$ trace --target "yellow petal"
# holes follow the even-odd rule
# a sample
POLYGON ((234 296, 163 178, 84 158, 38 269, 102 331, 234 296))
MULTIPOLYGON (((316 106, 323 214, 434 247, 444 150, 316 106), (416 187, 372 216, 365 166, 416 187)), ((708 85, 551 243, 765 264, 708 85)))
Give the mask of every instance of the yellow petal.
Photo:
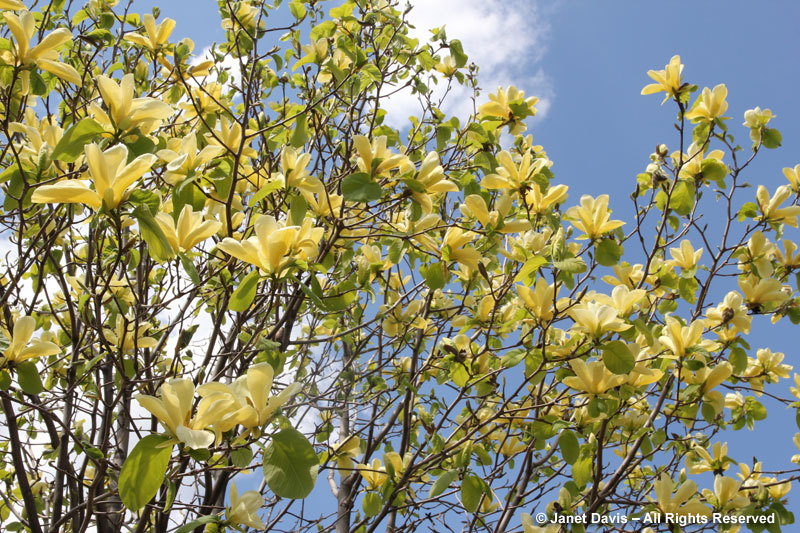
POLYGON ((66 180, 55 184, 42 186, 35 189, 31 197, 31 201, 35 203, 79 203, 87 205, 95 209, 99 209, 102 205, 102 198, 94 191, 89 189, 87 185, 81 180, 66 180))

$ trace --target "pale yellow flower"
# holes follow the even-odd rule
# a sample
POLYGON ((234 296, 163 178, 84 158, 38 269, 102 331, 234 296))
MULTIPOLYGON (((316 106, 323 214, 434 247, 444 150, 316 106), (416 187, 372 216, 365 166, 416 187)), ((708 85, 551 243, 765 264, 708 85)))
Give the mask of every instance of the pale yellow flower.
POLYGON ((790 295, 783 291, 783 285, 776 279, 772 278, 764 279, 760 279, 752 275, 750 275, 739 279, 738 284, 750 308, 756 308, 760 306, 772 303, 781 303, 789 299, 790 295))
POLYGON ((740 492, 741 482, 735 479, 717 475, 715 479, 713 492, 707 488, 702 491, 705 498, 716 510, 723 511, 734 511, 740 509, 749 505, 750 501, 745 491, 740 492))
POLYGON ((618 332, 627 330, 632 326, 619 319, 617 310, 613 307, 609 305, 600 304, 592 302, 578 304, 571 308, 568 312, 570 316, 575 322, 574 328, 579 331, 585 332, 586 334, 595 338, 600 338, 608 331, 618 332))
POLYGON ((36 322, 34 318, 30 316, 23 316, 16 319, 14 323, 12 335, 10 335, 8 348, 3 352, 3 356, 0 360, 0 366, 10 363, 20 363, 29 359, 37 357, 43 357, 57 354, 61 352, 59 346, 51 342, 38 339, 31 340, 36 327, 36 322))
POLYGON ((548 188, 547 193, 543 194, 538 183, 533 183, 525 195, 525 199, 531 213, 536 214, 540 214, 545 213, 550 210, 553 206, 563 203, 567 197, 568 186, 561 184, 548 188))
POLYGON ((627 381, 627 377, 623 375, 618 375, 611 373, 602 361, 594 361, 587 364, 581 359, 574 359, 570 361, 570 366, 577 376, 570 376, 563 379, 562 382, 569 387, 586 393, 590 395, 597 395, 605 393, 608 390, 623 384, 627 381))
POLYGON ((367 490, 375 490, 379 488, 387 481, 388 477, 386 473, 386 469, 382 464, 380 459, 374 459, 371 464, 357 464, 356 467, 359 473, 367 483, 367 490))
POLYGON ((544 322, 548 322, 552 319, 554 311, 554 299, 557 291, 553 285, 548 283, 541 277, 536 280, 535 285, 533 289, 524 285, 517 285, 516 288, 519 295, 525 303, 525 306, 535 317, 544 322))
POLYGON ((171 138, 167 143, 167 148, 157 151, 157 156, 167 163, 164 179, 169 184, 176 185, 188 177, 191 173, 196 171, 221 154, 225 151, 224 147, 212 145, 208 145, 198 152, 197 147, 197 138, 193 133, 181 138, 171 138))
POLYGON ((142 20, 146 35, 135 33, 129 33, 124 36, 124 40, 141 45, 152 51, 156 51, 162 48, 166 44, 168 44, 168 40, 176 24, 175 20, 166 17, 160 24, 156 25, 155 19, 152 14, 147 13, 142 16, 142 20))
POLYGON ((536 112, 535 104, 538 102, 538 98, 534 97, 525 98, 525 93, 514 86, 509 86, 507 90, 499 86, 496 94, 489 94, 489 102, 480 105, 478 109, 478 118, 497 118, 509 124, 510 132, 513 136, 523 132, 528 128, 519 120, 526 117, 516 117, 510 105, 516 103, 524 105, 528 116, 533 116, 536 112))
POLYGON ((361 453, 360 446, 361 442, 359 437, 351 435, 351 436, 344 440, 344 442, 339 442, 334 448, 332 455, 336 460, 339 469, 345 471, 341 474, 344 476, 348 475, 355 467, 354 461, 361 453))
POLYGON ((663 513, 669 513, 681 516, 690 515, 697 515, 710 516, 710 511, 706 506, 702 504, 698 498, 694 497, 697 491, 697 486, 695 482, 690 480, 684 481, 673 495, 673 489, 674 483, 669 475, 665 472, 661 474, 660 479, 655 481, 654 486, 658 506, 663 513))
POLYGON ((361 172, 378 177, 387 176, 391 170, 397 169, 401 169, 405 170, 411 168, 411 163, 406 155, 391 152, 387 147, 387 136, 377 136, 371 143, 368 138, 362 135, 357 135, 353 137, 353 143, 358 154, 356 162, 361 172))
POLYGON ((94 190, 83 180, 63 180, 52 185, 43 185, 34 190, 31 201, 35 203, 80 203, 98 209, 104 205, 111 209, 118 207, 133 184, 150 169, 158 158, 152 154, 142 154, 127 164, 128 150, 125 145, 116 145, 102 152, 99 145, 93 143, 85 145, 85 153, 89 171, 94 190))
POLYGON ((30 41, 37 30, 34 15, 25 9, 19 15, 9 12, 4 13, 5 20, 14 38, 11 43, 10 52, 12 56, 9 62, 25 68, 21 72, 22 94, 29 94, 30 67, 35 66, 51 73, 61 79, 77 85, 82 84, 82 79, 79 73, 71 66, 58 61, 59 55, 56 49, 67 43, 71 43, 73 38, 71 32, 66 28, 59 28, 43 37, 36 46, 30 47, 30 41))
POLYGON ((433 200, 435 196, 441 193, 454 192, 458 192, 459 188, 455 183, 445 178, 443 167, 440 164, 439 156, 437 152, 433 151, 428 153, 421 163, 418 173, 416 177, 416 181, 424 190, 420 191, 412 189, 412 197, 421 206, 423 213, 427 214, 431 212, 433 208, 433 200))
POLYGON ((663 91, 667 93, 663 102, 671 97, 676 95, 682 85, 682 81, 681 76, 683 68, 679 55, 674 55, 664 69, 659 71, 651 70, 647 73, 656 83, 649 84, 642 89, 641 94, 644 95, 652 94, 663 91))
POLYGON ((706 314, 708 327, 715 327, 723 325, 737 333, 740 332, 746 334, 750 332, 752 317, 749 316, 745 305, 743 296, 739 293, 735 291, 730 291, 725 297, 723 301, 717 307, 709 309, 706 314))
POLYGON ((790 186, 784 185, 777 188, 774 195, 770 198, 768 191, 763 185, 759 185, 757 191, 756 198, 764 219, 770 222, 780 223, 784 223, 794 227, 798 227, 797 216, 800 215, 800 206, 795 205, 784 207, 780 207, 782 203, 788 199, 793 194, 790 186))
POLYGON ((763 112, 759 106, 754 109, 747 110, 744 114, 745 121, 742 125, 749 127, 751 140, 755 143, 759 143, 761 140, 763 128, 768 124, 771 119, 777 116, 773 115, 770 109, 764 109, 763 112))
POLYGON ((686 350, 691 347, 700 344, 704 327, 703 321, 698 321, 692 322, 689 326, 685 326, 675 317, 670 316, 666 318, 666 323, 663 332, 666 334, 659 337, 659 341, 665 345, 669 350, 669 354, 664 356, 674 358, 683 358, 686 354, 686 350))
POLYGON ((580 206, 571 207, 566 214, 570 219, 573 225, 579 230, 584 232, 583 238, 595 239, 600 236, 616 229, 624 225, 624 222, 619 220, 609 220, 611 212, 608 208, 609 196, 604 194, 594 198, 588 195, 581 196, 580 206))
POLYGON ((451 226, 446 231, 443 241, 442 246, 447 248, 447 260, 454 261, 473 271, 477 269, 477 264, 481 257, 481 253, 471 247, 465 246, 475 238, 476 234, 473 232, 463 230, 457 227, 451 226))
POLYGON ((728 108, 728 104, 726 100, 727 92, 727 87, 723 84, 719 84, 712 90, 708 88, 704 88, 694 107, 690 111, 686 112, 685 116, 688 120, 703 122, 712 122, 716 119, 723 119, 730 118, 722 116, 728 108))
POLYGON ((534 154, 530 151, 526 152, 520 159, 518 164, 510 153, 504 150, 497 155, 497 160, 500 165, 496 168, 496 173, 485 176, 480 183, 482 187, 492 190, 508 190, 515 194, 528 187, 534 176, 553 163, 544 157, 533 158, 534 154))
POLYGON ((263 498, 259 492, 254 490, 247 491, 240 496, 237 489, 235 482, 231 482, 230 491, 230 506, 226 508, 226 518, 232 524, 245 526, 253 528, 257 530, 263 530, 266 526, 262 519, 257 515, 257 511, 263 506, 264 502, 263 498))
POLYGON ((135 86, 134 75, 129 73, 123 76, 122 80, 118 82, 104 75, 98 75, 96 79, 97 87, 109 113, 102 110, 95 102, 88 107, 90 111, 100 123, 109 130, 122 131, 128 131, 139 128, 143 133, 147 134, 160 125, 163 120, 171 116, 175 111, 171 106, 159 99, 150 97, 141 97, 135 98, 135 86))
POLYGON ((218 249, 236 258, 256 266, 266 273, 280 275, 290 264, 295 259, 306 261, 312 258, 316 253, 319 242, 324 233, 324 228, 311 228, 312 221, 309 217, 305 219, 302 226, 286 226, 282 223, 277 222, 271 215, 261 215, 254 224, 255 235, 245 240, 239 241, 232 238, 226 238, 217 245, 218 249))
POLYGON ((793 190, 797 191, 800 187, 800 164, 796 164, 793 168, 783 168, 783 172, 785 176, 792 186, 793 190))
POLYGON ((171 215, 161 212, 156 215, 155 219, 173 249, 177 252, 182 252, 190 250, 196 245, 218 232, 223 227, 220 222, 213 220, 204 220, 202 212, 194 213, 191 205, 186 204, 180 214, 176 225, 171 215))
POLYGON ((669 250, 672 260, 667 261, 668 264, 674 267, 679 267, 685 270, 689 270, 695 267, 703 253, 703 249, 702 248, 695 250, 689 240, 682 240, 679 248, 671 248, 669 250))
POLYGON ((719 471, 724 471, 729 468, 730 463, 727 459, 728 448, 727 443, 715 442, 710 453, 702 446, 696 443, 692 446, 692 451, 686 456, 685 463, 690 474, 699 474, 704 472, 719 471))
POLYGON ((192 449, 208 448, 214 441, 214 435, 210 432, 204 430, 205 426, 196 419, 192 420, 191 415, 194 396, 194 385, 190 379, 180 378, 174 378, 160 386, 160 398, 148 395, 140 395, 135 398, 141 406, 155 416, 168 431, 172 435, 192 449))
POLYGON ((155 347, 158 343, 155 338, 146 336, 145 332, 150 329, 150 325, 146 323, 141 325, 137 328, 135 326, 135 321, 121 315, 117 315, 114 330, 106 329, 103 330, 104 335, 110 343, 126 351, 131 351, 136 349, 151 348, 155 347))

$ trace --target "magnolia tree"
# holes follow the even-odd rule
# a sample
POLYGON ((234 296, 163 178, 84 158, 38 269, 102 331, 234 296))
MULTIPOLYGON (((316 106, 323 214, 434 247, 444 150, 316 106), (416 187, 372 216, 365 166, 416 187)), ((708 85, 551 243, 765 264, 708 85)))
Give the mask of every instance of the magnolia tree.
POLYGON ((36 3, 1 0, 0 91, 2 162, 0 333, 0 519, 6 531, 321 531, 352 532, 435 530, 554 532, 590 514, 617 520, 608 530, 675 530, 677 518, 725 517, 699 528, 736 531, 744 519, 762 520, 750 529, 777 531, 794 520, 784 506, 796 470, 777 472, 774 457, 762 462, 728 455, 726 441, 768 417, 763 397, 795 408, 797 399, 777 397, 774 385, 791 374, 783 354, 747 343, 755 314, 800 323, 797 289, 800 254, 788 227, 797 228, 800 166, 784 169, 787 184, 747 190, 746 169, 759 152, 781 144, 769 110, 747 110, 743 127, 728 118, 725 85, 701 90, 685 81, 677 55, 641 93, 659 93, 678 112, 671 146, 659 143, 645 170, 631 181, 634 219, 615 220, 609 208, 629 199, 576 195, 555 180, 545 150, 522 133, 537 101, 511 86, 483 95, 461 44, 437 28, 426 43, 410 36, 407 12, 387 0, 273 2, 219 0, 226 41, 193 56, 193 42, 174 38, 176 22, 111 1, 36 3), (385 100, 400 91, 417 95, 421 111, 399 129, 386 122, 385 100), (474 112, 466 121, 441 112, 442 100, 455 85, 474 92, 474 112))

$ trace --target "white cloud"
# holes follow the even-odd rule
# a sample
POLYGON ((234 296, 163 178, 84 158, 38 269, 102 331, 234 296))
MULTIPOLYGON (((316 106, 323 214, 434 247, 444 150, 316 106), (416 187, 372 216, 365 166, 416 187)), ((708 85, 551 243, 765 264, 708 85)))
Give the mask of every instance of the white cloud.
MULTIPOLYGON (((551 105, 555 95, 547 75, 538 65, 546 51, 546 42, 549 32, 545 10, 538 1, 524 0, 417 0, 408 16, 409 20, 415 27, 410 34, 424 43, 431 37, 430 29, 445 26, 448 39, 459 39, 470 62, 474 62, 480 69, 478 80, 482 91, 479 102, 488 100, 488 94, 496 92, 498 86, 514 85, 525 91, 526 95, 539 97, 537 118, 543 117, 551 105)), ((389 122, 395 126, 407 125, 407 117, 419 112, 418 98, 408 90, 391 97, 386 104, 389 122)), ((455 86, 445 100, 443 111, 465 119, 473 110, 472 93, 461 86, 455 86)), ((439 97, 444 92, 444 84, 441 80, 433 93, 439 97)))

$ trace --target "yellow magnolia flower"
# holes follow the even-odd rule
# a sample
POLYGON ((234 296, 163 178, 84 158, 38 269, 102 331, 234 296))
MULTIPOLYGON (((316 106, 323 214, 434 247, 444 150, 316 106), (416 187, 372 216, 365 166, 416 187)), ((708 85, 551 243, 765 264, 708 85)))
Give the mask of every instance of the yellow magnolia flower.
POLYGON ((525 196, 525 200, 530 209, 530 213, 541 214, 548 212, 553 206, 563 203, 567 197, 568 186, 561 184, 548 188, 547 193, 543 194, 538 183, 533 183, 525 196))
POLYGON ((529 221, 525 220, 510 220, 506 223, 505 218, 511 210, 513 202, 510 196, 504 194, 498 197, 495 201, 495 205, 496 209, 490 212, 486 203, 482 196, 477 194, 465 196, 464 203, 460 205, 460 210, 465 217, 474 217, 485 227, 491 226, 495 228, 502 223, 497 231, 503 234, 515 233, 532 229, 529 221))
POLYGON ((18 10, 25 9, 24 3, 19 0, 0 0, 0 9, 7 10, 18 10))
POLYGON ((152 348, 158 344, 156 339, 145 335, 145 332, 150 328, 150 324, 144 324, 135 329, 135 321, 117 314, 114 330, 106 329, 103 330, 104 335, 109 342, 126 351, 131 351, 137 349, 152 348))
POLYGON ((716 119, 725 119, 730 118, 722 116, 729 106, 726 101, 727 89, 724 84, 719 84, 712 90, 706 87, 702 92, 692 109, 685 114, 686 118, 693 121, 704 122, 712 122, 716 119))
MULTIPOLYGON (((235 121, 231 122, 226 116, 222 116, 218 122, 219 127, 206 134, 207 140, 211 145, 220 146, 226 149, 229 153, 234 155, 238 154, 241 147, 241 154, 245 157, 253 159, 258 158, 258 153, 251 147, 247 141, 242 144, 243 132, 241 124, 235 121)), ((251 134, 247 130, 244 135, 251 134)))
POLYGON ((412 196, 422 208, 423 213, 431 213, 433 206, 433 198, 436 194, 451 192, 458 192, 459 188, 455 183, 445 178, 443 167, 440 164, 439 156, 437 152, 433 151, 428 153, 422 162, 415 180, 425 190, 419 191, 412 189, 412 196))
POLYGON ((538 102, 538 98, 534 97, 525 98, 525 93, 514 86, 509 86, 507 90, 499 86, 496 94, 489 94, 489 101, 479 106, 478 111, 478 118, 498 118, 508 123, 511 135, 516 135, 525 131, 528 128, 519 120, 526 117, 516 117, 511 107, 511 104, 521 104, 526 107, 527 116, 534 116, 536 112, 535 104, 538 102))
POLYGON ((142 154, 126 165, 129 150, 123 145, 117 145, 102 152, 99 145, 93 143, 85 145, 85 152, 90 176, 94 185, 93 191, 84 180, 63 180, 52 185, 39 186, 33 193, 31 200, 35 203, 81 203, 97 209, 104 205, 111 209, 118 207, 123 200, 129 187, 151 168, 158 158, 152 154, 142 154))
POLYGON ((208 145, 198 152, 197 147, 197 138, 193 133, 181 138, 172 138, 167 143, 167 148, 157 151, 157 156, 167 163, 164 179, 171 185, 175 185, 187 178, 189 174, 202 167, 225 151, 224 147, 212 145, 208 145))
POLYGON ((781 208, 780 205, 792 195, 792 191, 790 186, 784 185, 777 188, 774 195, 770 198, 767 189, 763 185, 759 185, 756 193, 757 202, 763 215, 763 219, 771 222, 784 223, 794 227, 798 227, 797 217, 800 213, 800 206, 795 205, 781 208))
POLYGON ((161 212, 156 215, 155 219, 173 249, 177 252, 182 252, 190 250, 196 245, 215 234, 222 228, 222 224, 215 220, 204 220, 202 212, 194 213, 191 205, 186 204, 180 214, 176 225, 171 215, 161 212))
POLYGON ((297 188, 306 199, 314 200, 314 194, 321 195, 325 193, 322 182, 318 178, 311 176, 307 169, 307 167, 311 159, 311 154, 305 153, 298 155, 297 150, 289 146, 283 148, 281 155, 281 167, 282 173, 278 175, 277 179, 286 186, 297 188))
POLYGON ((609 305, 615 308, 620 316, 626 316, 635 310, 647 293, 644 289, 636 289, 632 290, 624 285, 617 285, 614 288, 610 297, 604 294, 598 294, 595 299, 599 304, 609 305))
POLYGON ((231 482, 230 491, 230 506, 226 508, 226 520, 232 524, 245 526, 253 528, 257 530, 263 530, 266 526, 262 519, 257 515, 257 511, 263 506, 264 502, 263 498, 259 492, 254 490, 245 492, 240 497, 235 482, 231 482))
POLYGON ((674 267, 679 267, 685 270, 690 270, 696 266, 703 253, 703 249, 702 248, 695 250, 689 240, 683 240, 680 244, 680 248, 670 248, 669 251, 672 259, 666 263, 674 267))
POLYGON ((783 168, 783 172, 785 176, 792 186, 793 190, 797 191, 800 187, 800 164, 796 164, 793 168, 783 168))
POLYGON ((574 206, 569 209, 566 214, 571 220, 573 225, 579 230, 585 232, 583 238, 594 239, 604 234, 614 230, 624 225, 624 222, 619 220, 609 220, 611 212, 608 208, 609 195, 599 195, 596 199, 588 195, 581 196, 580 206, 574 206))
POLYGON ((298 382, 289 385, 277 395, 271 395, 274 377, 274 368, 267 363, 259 363, 250 367, 244 376, 238 377, 231 385, 215 382, 206 383, 198 387, 198 394, 203 398, 198 408, 200 412, 200 406, 208 409, 217 402, 222 400, 214 421, 215 431, 224 432, 239 424, 250 430, 262 427, 270 420, 275 411, 289 401, 302 388, 298 382))
POLYGON ((661 476, 659 480, 655 481, 654 486, 658 506, 663 513, 667 513, 676 514, 680 516, 691 515, 698 515, 709 516, 710 512, 708 508, 700 502, 699 498, 693 497, 697 491, 697 486, 694 481, 688 480, 681 484, 673 496, 673 482, 670 476, 665 471, 661 476))
POLYGON ((370 490, 375 490, 379 488, 387 481, 388 477, 386 473, 386 469, 382 464, 380 459, 374 459, 371 464, 357 464, 356 467, 359 473, 368 484, 367 489, 370 490))
POLYGON ((435 67, 436 70, 441 73, 448 77, 453 75, 457 69, 456 60, 450 55, 448 55, 443 57, 442 61, 438 63, 435 67))
POLYGON ((713 492, 706 488, 702 492, 707 502, 711 504, 716 510, 723 511, 734 511, 740 509, 749 505, 750 500, 744 491, 740 492, 741 482, 735 479, 717 475, 715 479, 713 492))
POLYGON ((541 277, 537 279, 533 289, 524 285, 517 285, 516 288, 519 295, 525 303, 525 306, 535 317, 544 322, 550 321, 553 317, 554 311, 554 300, 557 292, 554 285, 548 283, 541 277))
POLYGON ((261 215, 254 224, 255 236, 239 241, 232 238, 226 238, 217 245, 218 249, 236 258, 256 266, 265 273, 279 275, 289 266, 290 262, 296 258, 305 261, 311 259, 316 253, 319 242, 325 232, 323 228, 311 228, 311 218, 305 218, 302 226, 285 226, 282 222, 278 222, 270 215, 261 215))
POLYGON ((133 130, 138 127, 142 133, 147 134, 154 130, 165 119, 171 116, 175 111, 171 106, 159 99, 150 97, 142 97, 134 98, 135 92, 134 74, 125 74, 119 83, 103 74, 96 77, 97 87, 109 113, 104 112, 96 103, 90 104, 89 109, 98 121, 110 130, 123 131, 133 130))
POLYGON ((446 260, 455 261, 467 268, 473 271, 477 269, 477 264, 481 257, 481 253, 471 247, 464 246, 473 240, 476 235, 475 232, 465 231, 457 227, 451 226, 446 231, 443 241, 442 246, 447 248, 448 252, 446 260))
POLYGON ((522 513, 521 518, 523 529, 523 533, 559 533, 561 530, 561 525, 557 524, 551 524, 541 527, 536 525, 531 515, 527 513, 522 513))
POLYGON ((694 321, 689 326, 685 326, 675 317, 670 316, 666 318, 664 330, 665 335, 659 336, 659 341, 669 349, 669 353, 664 355, 664 357, 671 358, 683 358, 686 354, 686 350, 691 347, 701 343, 704 326, 702 321, 694 321))
POLYGON ((155 19, 152 14, 147 13, 143 15, 142 20, 147 36, 136 33, 129 33, 124 36, 124 40, 141 45, 154 52, 158 50, 168 43, 168 40, 176 24, 175 20, 166 17, 160 24, 156 25, 155 19))
POLYGON ((790 295, 783 291, 783 285, 776 279, 772 278, 764 279, 760 279, 752 275, 738 279, 739 287, 748 303, 748 308, 757 309, 764 305, 772 303, 781 303, 789 299, 790 295))
POLYGON ((707 322, 707 326, 711 328, 724 325, 728 329, 732 329, 734 333, 742 333, 746 334, 750 332, 752 317, 748 315, 743 296, 739 293, 735 291, 730 291, 722 302, 717 307, 709 309, 706 314, 707 322))
POLYGON ((51 342, 38 339, 31 339, 36 327, 36 322, 34 318, 30 316, 23 316, 15 320, 12 333, 9 337, 9 344, 0 360, 0 366, 10 363, 20 363, 31 358, 48 356, 57 354, 61 352, 59 346, 51 342))
POLYGON ((339 442, 334 448, 332 455, 336 460, 339 469, 344 471, 342 475, 345 476, 349 474, 355 467, 354 461, 361 453, 360 446, 361 442, 358 436, 350 436, 343 442, 339 442))
POLYGON ((632 326, 619 319, 617 311, 614 307, 594 302, 576 304, 568 312, 570 316, 575 322, 574 328, 579 331, 583 331, 588 335, 597 339, 601 337, 607 332, 611 331, 616 332, 624 331, 628 329, 632 326))
POLYGON ((772 263, 773 256, 776 254, 777 248, 773 243, 768 240, 762 231, 756 231, 749 240, 743 256, 740 256, 739 270, 752 271, 755 266, 755 273, 762 277, 768 277, 773 273, 774 269, 772 263))
POLYGON ((29 94, 30 67, 35 66, 52 74, 65 81, 79 85, 83 82, 80 74, 71 66, 58 61, 60 55, 55 49, 65 44, 72 42, 72 33, 66 28, 59 28, 43 37, 37 45, 31 48, 30 41, 37 30, 34 15, 26 10, 22 10, 19 15, 8 12, 4 13, 5 20, 14 37, 11 46, 11 57, 9 62, 24 68, 21 73, 22 89, 22 94, 29 94))
POLYGON ((748 366, 743 375, 748 381, 752 388, 759 394, 764 389, 764 382, 771 383, 777 383, 780 378, 789 378, 789 373, 793 368, 791 365, 781 364, 785 356, 783 352, 773 352, 769 348, 757 350, 756 359, 748 358, 748 366))
POLYGON ((730 462, 727 456, 728 450, 727 443, 715 442, 712 447, 712 452, 710 453, 702 446, 696 443, 692 446, 692 451, 686 456, 685 463, 690 474, 699 474, 705 472, 723 472, 729 468, 730 462))
POLYGON ((760 143, 763 129, 771 119, 776 117, 768 108, 762 111, 760 107, 756 107, 755 109, 747 110, 744 114, 745 121, 742 125, 749 127, 751 140, 755 143, 760 143))
POLYGON ((44 152, 50 154, 63 136, 63 128, 59 126, 57 119, 52 114, 40 121, 33 107, 26 107, 24 116, 25 122, 13 122, 9 124, 9 132, 22 134, 28 139, 24 142, 15 143, 20 159, 29 161, 33 166, 38 166, 40 153, 44 152))
POLYGON ((510 190, 515 195, 528 186, 534 176, 553 163, 545 157, 533 158, 533 153, 529 150, 520 160, 518 165, 508 151, 503 150, 497 156, 497 160, 500 164, 494 174, 489 174, 482 179, 481 186, 491 190, 510 190))
POLYGON ((135 398, 140 405, 156 417, 170 434, 193 449, 207 448, 214 442, 214 435, 210 432, 204 430, 203 420, 191 419, 192 404, 194 397, 194 385, 190 379, 180 378, 174 378, 160 386, 160 398, 149 395, 140 395, 135 398))
POLYGON ((693 143, 688 146, 687 153, 681 156, 681 152, 677 151, 673 152, 670 157, 676 167, 683 163, 680 169, 679 178, 688 180, 691 179, 696 179, 703 173, 703 163, 710 161, 723 165, 724 152, 721 150, 712 150, 707 155, 704 151, 707 145, 703 144, 700 145, 693 143))
POLYGON ((353 143, 358 155, 356 162, 361 172, 378 177, 383 176, 388 176, 389 171, 400 168, 408 169, 411 165, 408 157, 402 154, 396 154, 387 148, 387 136, 379 136, 373 139, 371 144, 368 138, 362 135, 357 135, 353 137, 353 143))
POLYGON ((570 376, 563 379, 563 383, 569 387, 586 393, 590 395, 597 395, 605 393, 608 390, 623 384, 628 380, 626 376, 613 374, 608 370, 603 362, 599 361, 594 361, 587 364, 581 359, 574 359, 570 361, 570 366, 577 376, 570 376))
POLYGON ((800 252, 798 252, 798 246, 792 241, 788 239, 783 239, 782 242, 784 248, 784 252, 776 247, 774 251, 775 259, 787 269, 795 269, 800 267, 800 252))
POLYGON ((647 73, 656 83, 650 84, 644 87, 641 92, 642 95, 648 95, 663 91, 667 93, 662 105, 671 97, 676 95, 682 85, 682 81, 681 76, 683 68, 683 64, 681 64, 679 55, 674 55, 664 69, 659 71, 651 70, 647 73))

